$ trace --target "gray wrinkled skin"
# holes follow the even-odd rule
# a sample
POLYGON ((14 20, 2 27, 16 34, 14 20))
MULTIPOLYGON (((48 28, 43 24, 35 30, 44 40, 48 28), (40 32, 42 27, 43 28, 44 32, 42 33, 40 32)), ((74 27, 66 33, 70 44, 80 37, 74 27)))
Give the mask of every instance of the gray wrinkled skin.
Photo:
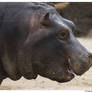
POLYGON ((0 3, 0 83, 4 79, 8 77, 13 80, 17 80, 21 78, 22 76, 27 79, 34 79, 39 75, 46 77, 52 80, 54 80, 60 82, 60 83, 69 81, 74 78, 74 73, 78 75, 81 75, 87 71, 92 65, 92 56, 76 39, 73 34, 74 29, 75 31, 75 26, 73 22, 66 19, 62 17, 56 12, 55 8, 44 3, 0 3))

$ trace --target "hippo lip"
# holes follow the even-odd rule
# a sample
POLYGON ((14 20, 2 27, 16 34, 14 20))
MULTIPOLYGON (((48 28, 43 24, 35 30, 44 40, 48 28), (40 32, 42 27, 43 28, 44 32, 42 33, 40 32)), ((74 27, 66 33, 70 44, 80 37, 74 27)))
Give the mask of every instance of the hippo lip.
POLYGON ((75 76, 76 75, 73 71, 72 67, 71 66, 71 61, 69 57, 68 59, 68 69, 67 69, 69 73, 71 73, 75 76))

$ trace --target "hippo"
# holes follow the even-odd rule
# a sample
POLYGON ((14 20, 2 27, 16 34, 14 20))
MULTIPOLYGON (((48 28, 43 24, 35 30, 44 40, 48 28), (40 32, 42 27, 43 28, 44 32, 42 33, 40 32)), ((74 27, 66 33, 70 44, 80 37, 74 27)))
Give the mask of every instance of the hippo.
POLYGON ((81 75, 88 71, 89 69, 92 65, 92 54, 83 47, 80 43, 74 36, 74 31, 76 27, 75 26, 73 22, 64 18, 60 15, 59 14, 54 7, 45 3, 23 2, 20 3, 16 2, 4 2, 0 3, 0 84, 5 78, 9 78, 14 81, 18 80, 22 77, 23 77, 30 80, 31 79, 36 79, 38 75, 42 76, 61 83, 70 81, 71 80, 75 77, 75 73, 77 75, 81 75))

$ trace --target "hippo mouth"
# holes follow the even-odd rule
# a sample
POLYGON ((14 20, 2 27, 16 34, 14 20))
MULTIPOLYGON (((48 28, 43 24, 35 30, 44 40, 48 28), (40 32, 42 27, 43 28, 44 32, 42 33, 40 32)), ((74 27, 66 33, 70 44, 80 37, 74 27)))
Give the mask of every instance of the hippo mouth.
POLYGON ((72 67, 71 60, 72 59, 68 58, 68 62, 67 69, 68 73, 72 74, 75 78, 76 74, 72 67))
POLYGON ((67 71, 67 73, 72 77, 70 78, 74 78, 76 74, 75 73, 72 68, 71 61, 71 60, 72 59, 68 58, 67 71))
MULTIPOLYGON (((57 81, 61 83, 70 81, 71 80, 75 77, 76 74, 74 73, 72 67, 71 62, 69 57, 66 63, 65 61, 65 65, 66 69, 64 74, 62 78, 63 79, 57 80, 57 81)), ((52 80, 53 80, 53 79, 52 78, 52 80)))

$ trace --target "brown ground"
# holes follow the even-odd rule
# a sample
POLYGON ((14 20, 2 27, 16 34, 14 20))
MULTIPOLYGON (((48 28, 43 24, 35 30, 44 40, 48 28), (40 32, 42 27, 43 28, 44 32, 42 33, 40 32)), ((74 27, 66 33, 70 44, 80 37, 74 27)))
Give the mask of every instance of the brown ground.
MULTIPOLYGON (((23 78, 21 78, 21 79, 17 81, 13 81, 9 79, 8 78, 4 80, 0 88, 0 89, 15 90, 15 89, 18 90, 23 89, 21 90, 26 89, 60 89, 64 90, 73 89, 71 90, 75 89, 79 89, 82 90, 80 89, 87 90, 92 90, 92 67, 91 69, 84 74, 85 75, 80 76, 76 76, 72 81, 65 83, 60 83, 53 81, 50 80, 46 78, 44 78, 40 76, 38 76, 36 80, 27 80, 23 78)), ((78 38, 78 41, 79 39, 81 43, 91 52, 92 52, 92 37, 91 39, 92 35, 91 33, 89 34, 91 37, 83 38, 78 38)))

